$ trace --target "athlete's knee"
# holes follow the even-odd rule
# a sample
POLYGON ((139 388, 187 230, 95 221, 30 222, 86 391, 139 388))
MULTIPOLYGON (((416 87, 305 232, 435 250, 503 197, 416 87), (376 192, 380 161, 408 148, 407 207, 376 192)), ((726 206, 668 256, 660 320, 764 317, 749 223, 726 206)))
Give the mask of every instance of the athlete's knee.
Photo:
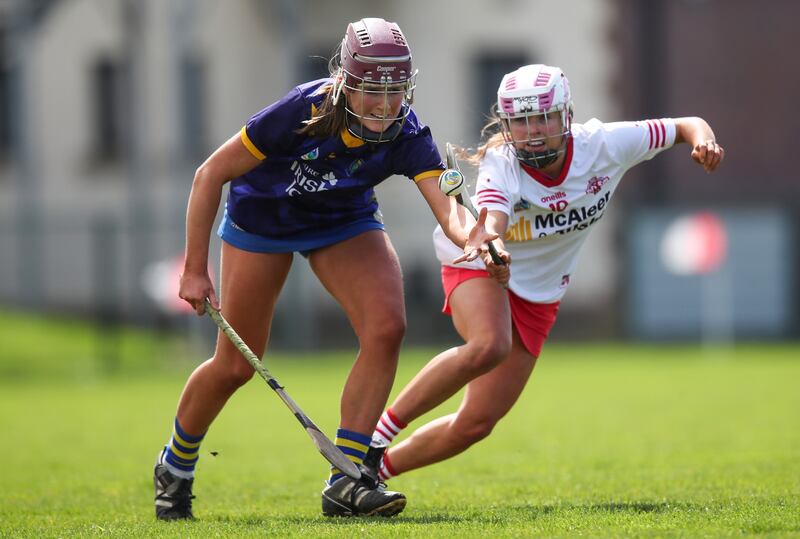
POLYGON ((384 312, 375 316, 368 320, 358 333, 359 340, 363 346, 377 346, 391 348, 399 348, 405 335, 406 329, 406 320, 403 313, 394 313, 384 312))
POLYGON ((233 361, 219 362, 216 374, 218 378, 230 391, 234 391, 248 382, 256 372, 251 365, 242 359, 238 359, 233 361))
POLYGON ((502 362, 509 355, 511 347, 511 339, 509 335, 495 333, 491 333, 471 339, 465 346, 466 358, 464 368, 475 376, 483 374, 490 371, 502 362))
POLYGON ((481 417, 476 417, 468 419, 457 419, 454 425, 454 434, 459 441, 461 446, 466 448, 488 437, 497 423, 496 419, 486 416, 481 417))

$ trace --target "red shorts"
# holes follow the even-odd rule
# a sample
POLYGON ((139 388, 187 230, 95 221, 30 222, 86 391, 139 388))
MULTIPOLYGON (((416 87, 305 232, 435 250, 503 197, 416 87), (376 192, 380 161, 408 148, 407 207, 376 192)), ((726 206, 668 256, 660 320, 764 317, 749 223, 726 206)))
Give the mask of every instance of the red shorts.
MULTIPOLYGON (((555 321, 560 302, 550 303, 534 303, 521 298, 509 290, 508 292, 513 324, 517 331, 525 347, 534 357, 538 357, 544 344, 555 321)), ((445 299, 443 310, 444 314, 451 314, 449 303, 449 298, 453 290, 462 282, 475 278, 489 278, 488 272, 484 270, 466 269, 443 265, 441 270, 445 299)))

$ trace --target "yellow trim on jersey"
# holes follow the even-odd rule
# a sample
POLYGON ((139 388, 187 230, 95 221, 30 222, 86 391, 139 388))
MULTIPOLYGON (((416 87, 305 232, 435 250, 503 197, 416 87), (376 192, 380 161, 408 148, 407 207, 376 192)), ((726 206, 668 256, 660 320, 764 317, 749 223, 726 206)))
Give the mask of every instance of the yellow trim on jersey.
POLYGON ((353 135, 345 128, 341 132, 341 137, 346 147, 351 148, 359 147, 365 144, 365 141, 358 138, 353 135))
POLYGON ((243 143, 253 156, 260 160, 264 160, 266 157, 253 143, 249 137, 246 131, 246 126, 243 126, 241 130, 241 139, 243 143))
POLYGON ((432 177, 438 177, 443 171, 443 169, 436 169, 434 170, 425 171, 415 176, 413 179, 416 182, 432 177))

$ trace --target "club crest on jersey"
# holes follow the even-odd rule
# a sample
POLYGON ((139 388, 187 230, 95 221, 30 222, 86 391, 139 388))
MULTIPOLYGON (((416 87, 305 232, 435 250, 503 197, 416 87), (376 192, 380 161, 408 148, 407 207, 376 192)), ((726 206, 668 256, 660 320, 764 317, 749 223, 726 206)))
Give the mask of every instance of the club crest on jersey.
POLYGON ((601 176, 603 177, 594 176, 588 181, 585 193, 590 194, 598 194, 602 188, 603 185, 609 180, 609 176, 601 176))
POLYGON ((352 174, 357 170, 363 166, 365 162, 364 160, 359 158, 354 161, 349 165, 347 170, 348 174, 352 174))
POLYGON ((530 202, 523 198, 514 205, 513 210, 515 213, 521 211, 528 210, 531 206, 530 202))
POLYGON ((302 161, 303 160, 314 160, 318 158, 319 156, 319 149, 318 147, 313 150, 301 156, 302 161))
POLYGON ((567 288, 570 282, 570 274, 565 274, 567 275, 562 275, 560 286, 560 288, 567 288))

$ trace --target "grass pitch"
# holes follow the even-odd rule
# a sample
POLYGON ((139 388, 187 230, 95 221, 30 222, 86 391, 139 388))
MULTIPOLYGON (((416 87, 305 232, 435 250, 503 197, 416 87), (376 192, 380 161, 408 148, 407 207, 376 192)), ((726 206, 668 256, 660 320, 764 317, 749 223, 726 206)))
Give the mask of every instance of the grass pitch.
MULTIPOLYGON (((93 330, 82 325, 26 320, 0 315, 0 430, 3 442, 0 470, 0 537, 239 537, 248 536, 343 537, 450 537, 591 536, 595 537, 800 536, 800 346, 750 345, 721 350, 674 346, 597 345, 574 346, 549 344, 520 402, 485 441, 453 460, 392 479, 390 487, 405 492, 410 501, 405 512, 393 519, 326 519, 320 515, 320 494, 327 467, 300 426, 262 380, 256 378, 232 398, 204 441, 195 489, 196 523, 160 523, 153 516, 152 466, 157 450, 167 439, 179 393, 194 363, 165 361, 183 349, 173 341, 127 331, 120 336, 122 353, 112 375, 94 361, 93 330)), ((338 416, 338 396, 354 353, 323 353, 313 356, 268 356, 269 367, 310 417, 329 435, 334 434, 338 416)), ((395 393, 436 351, 404 350, 395 393)), ((457 400, 444 404, 441 413, 454 410, 457 400)))

